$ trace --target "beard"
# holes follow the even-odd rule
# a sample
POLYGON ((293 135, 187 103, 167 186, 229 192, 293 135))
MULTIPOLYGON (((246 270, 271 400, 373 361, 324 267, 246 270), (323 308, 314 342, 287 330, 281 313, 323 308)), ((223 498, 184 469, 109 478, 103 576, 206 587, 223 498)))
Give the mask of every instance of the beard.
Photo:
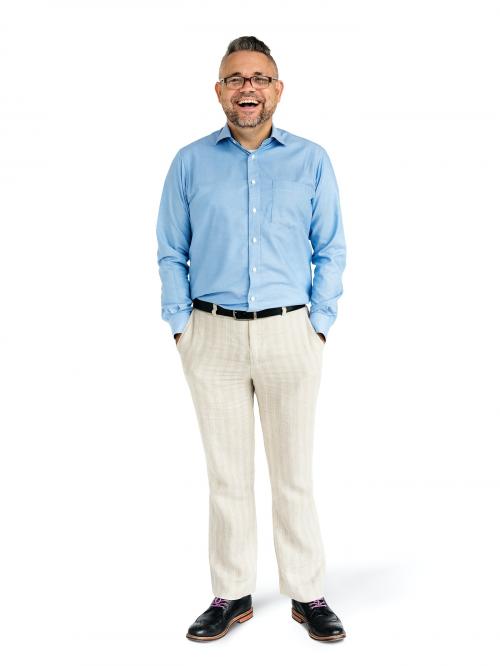
POLYGON ((236 106, 229 102, 225 105, 222 105, 227 119, 236 126, 241 128, 250 127, 256 127, 271 118, 275 110, 276 106, 272 107, 267 107, 262 103, 257 114, 247 115, 236 106))

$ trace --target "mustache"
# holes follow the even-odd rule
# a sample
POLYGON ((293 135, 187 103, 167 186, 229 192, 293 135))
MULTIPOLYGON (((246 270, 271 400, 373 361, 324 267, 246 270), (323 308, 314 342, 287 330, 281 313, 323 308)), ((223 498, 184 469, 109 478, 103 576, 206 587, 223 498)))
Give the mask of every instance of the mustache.
POLYGON ((245 96, 240 96, 239 98, 232 100, 236 103, 244 99, 251 99, 260 102, 264 101, 260 99, 253 95, 247 95, 245 96))

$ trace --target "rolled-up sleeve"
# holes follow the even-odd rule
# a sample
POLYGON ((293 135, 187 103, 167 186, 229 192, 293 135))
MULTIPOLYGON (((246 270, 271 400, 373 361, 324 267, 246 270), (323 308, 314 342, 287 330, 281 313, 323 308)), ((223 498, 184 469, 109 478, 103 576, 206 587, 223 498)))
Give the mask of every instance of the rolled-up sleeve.
POLYGON ((337 181, 330 159, 326 151, 322 149, 321 155, 318 167, 316 189, 312 211, 312 216, 309 236, 313 251, 311 262, 315 266, 311 295, 311 311, 310 320, 315 330, 322 333, 326 336, 337 316, 337 302, 343 291, 342 276, 346 263, 346 248, 337 181))
POLYGON ((189 208, 186 196, 186 177, 180 149, 173 159, 165 179, 158 214, 156 231, 158 247, 157 254, 157 259, 161 281, 161 318, 170 324, 173 334, 183 331, 191 314, 192 306, 189 278, 189 251, 191 240, 191 228, 189 216, 189 208))

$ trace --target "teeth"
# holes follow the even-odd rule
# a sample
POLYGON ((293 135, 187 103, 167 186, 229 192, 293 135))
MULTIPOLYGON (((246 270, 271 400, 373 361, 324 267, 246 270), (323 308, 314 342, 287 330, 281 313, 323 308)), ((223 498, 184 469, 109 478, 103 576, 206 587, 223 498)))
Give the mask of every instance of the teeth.
POLYGON ((239 100, 238 103, 239 104, 246 102, 247 103, 252 103, 256 105, 260 102, 257 101, 252 99, 241 99, 243 100, 239 100))

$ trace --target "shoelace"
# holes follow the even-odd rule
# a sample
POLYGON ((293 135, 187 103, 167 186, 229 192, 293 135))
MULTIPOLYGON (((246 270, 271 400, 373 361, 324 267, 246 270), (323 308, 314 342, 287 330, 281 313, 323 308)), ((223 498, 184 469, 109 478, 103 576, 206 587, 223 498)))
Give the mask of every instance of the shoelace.
POLYGON ((210 605, 210 606, 217 607, 227 608, 228 606, 228 600, 219 597, 215 597, 210 605))
POLYGON ((326 600, 325 602, 324 596, 320 598, 307 603, 311 609, 313 608, 326 607, 327 605, 326 600))

